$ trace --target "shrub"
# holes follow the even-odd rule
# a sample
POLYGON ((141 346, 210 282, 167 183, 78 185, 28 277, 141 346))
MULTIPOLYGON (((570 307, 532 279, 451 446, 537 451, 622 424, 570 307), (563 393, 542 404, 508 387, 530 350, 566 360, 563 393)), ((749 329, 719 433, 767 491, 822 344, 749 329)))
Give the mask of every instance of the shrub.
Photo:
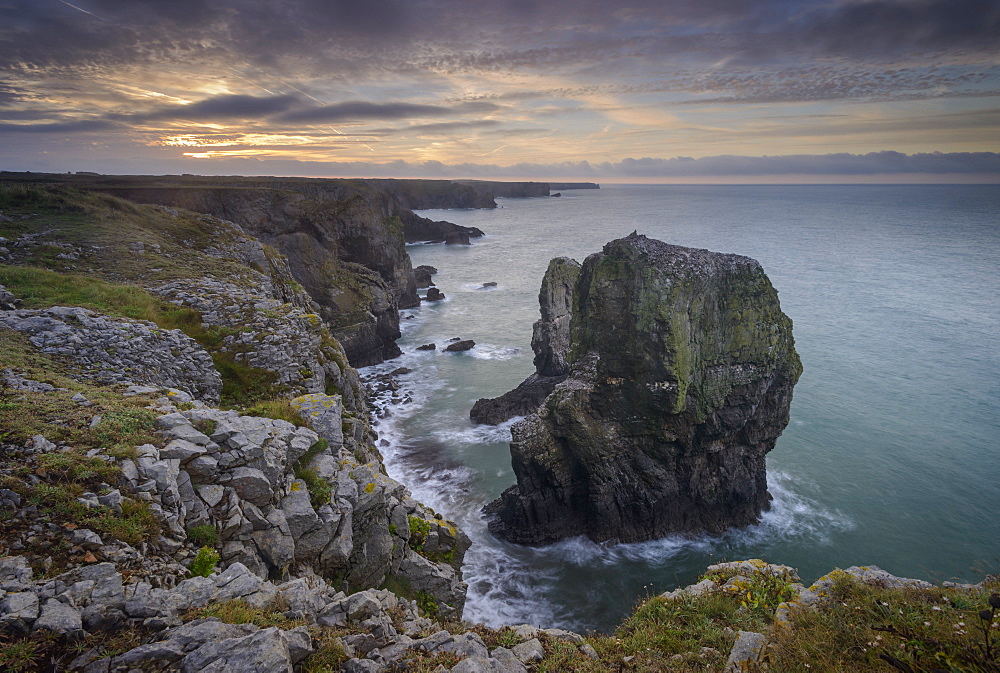
POLYGON ((210 547, 204 546, 199 549, 198 554, 189 566, 189 572, 194 576, 207 577, 211 575, 220 559, 220 554, 210 547))

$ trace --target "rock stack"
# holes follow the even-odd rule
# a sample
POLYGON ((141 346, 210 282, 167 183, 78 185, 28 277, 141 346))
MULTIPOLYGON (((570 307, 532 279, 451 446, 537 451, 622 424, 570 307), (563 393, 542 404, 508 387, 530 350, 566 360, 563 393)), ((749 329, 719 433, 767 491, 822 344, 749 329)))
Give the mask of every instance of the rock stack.
POLYGON ((765 457, 788 422, 792 390, 801 372, 788 317, 781 312, 776 291, 755 259, 675 246, 632 233, 588 257, 575 284, 567 361, 570 372, 535 413, 513 427, 512 462, 518 482, 486 507, 492 533, 519 544, 544 544, 583 534, 596 541, 636 542, 679 532, 713 532, 754 523, 771 500, 766 488, 765 457))

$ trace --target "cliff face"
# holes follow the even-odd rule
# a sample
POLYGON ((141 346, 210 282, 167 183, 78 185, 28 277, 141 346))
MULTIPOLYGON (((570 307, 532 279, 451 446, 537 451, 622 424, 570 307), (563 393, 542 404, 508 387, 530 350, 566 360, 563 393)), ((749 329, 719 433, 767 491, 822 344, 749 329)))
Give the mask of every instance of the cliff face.
POLYGON ((419 305, 405 242, 440 241, 464 243, 483 234, 479 229, 418 217, 410 208, 495 208, 492 197, 481 195, 470 187, 444 180, 337 180, 261 177, 141 176, 3 174, 23 182, 61 183, 111 194, 137 202, 183 208, 234 221, 258 239, 286 255, 291 273, 316 303, 355 366, 372 365, 400 354, 394 341, 399 337, 398 310, 419 305))
POLYGON ((480 398, 470 410, 470 416, 475 422, 496 425, 517 416, 530 414, 535 411, 569 372, 567 360, 569 345, 569 331, 573 300, 573 292, 580 273, 580 264, 572 259, 562 257, 551 260, 542 281, 539 297, 541 318, 534 323, 531 345, 535 354, 534 363, 537 370, 516 388, 497 398, 480 398))
POLYGON ((472 180, 456 181, 470 187, 480 194, 490 198, 497 197, 513 197, 517 198, 532 197, 547 197, 550 193, 550 184, 543 182, 503 182, 472 180))
MULTIPOLYGON (((112 504, 158 533, 135 532, 107 522, 108 511, 70 515, 72 525, 93 525, 95 558, 114 561, 134 552, 118 544, 143 542, 143 559, 161 558, 171 566, 192 556, 192 544, 208 538, 226 567, 241 566, 264 578, 318 574, 338 585, 365 588, 395 581, 433 602, 442 615, 460 616, 466 595, 459 568, 470 541, 460 530, 411 498, 405 487, 386 476, 372 430, 364 385, 319 314, 319 307, 292 277, 288 260, 232 222, 190 211, 131 203, 107 195, 0 183, 0 210, 18 219, 0 220, 0 234, 11 247, 0 250, 0 279, 25 308, 0 312, 0 388, 14 391, 0 410, 0 425, 10 429, 0 443, 0 478, 13 485, 24 504, 47 493, 27 480, 9 478, 21 463, 44 466, 58 454, 65 461, 89 461, 103 467, 97 479, 88 472, 51 475, 102 494, 114 488, 112 504), (51 408, 68 420, 57 426, 38 410, 51 408), (117 438, 122 424, 145 430, 117 438), (37 381, 59 376, 60 388, 37 381)), ((0 539, 23 541, 33 532, 0 522, 0 539)), ((61 523, 66 510, 41 502, 40 515, 61 523)), ((57 553, 38 540, 30 545, 31 555, 57 553)), ((351 273, 376 273, 354 264, 351 273)))
POLYGON ((677 532, 716 532, 753 523, 769 505, 764 458, 788 422, 792 389, 801 372, 788 319, 780 310, 776 293, 757 261, 744 257, 677 247, 634 234, 612 242, 586 260, 575 288, 570 334, 569 373, 535 414, 513 427, 512 462, 518 482, 486 507, 493 533, 517 543, 542 544, 582 534, 595 540, 642 541, 677 532))

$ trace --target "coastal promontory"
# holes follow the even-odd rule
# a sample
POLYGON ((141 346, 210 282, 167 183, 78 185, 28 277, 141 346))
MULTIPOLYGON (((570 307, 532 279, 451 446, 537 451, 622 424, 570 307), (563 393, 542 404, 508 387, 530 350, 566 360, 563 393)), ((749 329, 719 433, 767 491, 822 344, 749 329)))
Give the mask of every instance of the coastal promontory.
POLYGON ((675 246, 635 234, 612 242, 585 260, 573 290, 567 362, 569 373, 537 411, 512 427, 511 455, 517 483, 486 507, 491 532, 515 543, 539 545, 583 534, 596 541, 636 542, 679 532, 713 532, 754 523, 770 501, 766 483, 765 457, 788 422, 792 390, 803 368, 794 347, 791 321, 780 309, 777 293, 757 261, 746 257, 675 246))

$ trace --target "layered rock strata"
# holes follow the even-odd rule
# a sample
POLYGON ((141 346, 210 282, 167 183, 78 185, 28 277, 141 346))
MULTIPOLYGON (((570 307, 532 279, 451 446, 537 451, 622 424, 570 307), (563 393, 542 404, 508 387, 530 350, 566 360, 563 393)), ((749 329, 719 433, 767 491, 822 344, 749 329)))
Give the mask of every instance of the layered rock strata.
POLYGON ((567 360, 569 345, 569 329, 573 300, 573 290, 580 273, 580 264, 574 260, 564 257, 552 259, 543 278, 539 295, 541 318, 534 323, 531 345, 535 354, 534 363, 537 370, 516 388, 497 398, 480 398, 470 410, 470 416, 475 422, 496 425, 516 416, 527 415, 536 410, 560 382, 564 380, 569 371, 567 360))
POLYGON ((675 532, 713 532, 754 523, 769 505, 764 458, 788 422, 792 390, 801 372, 788 317, 781 312, 776 292, 759 264, 750 258, 674 246, 634 234, 610 243, 585 261, 574 290, 567 379, 558 385, 539 410, 512 428, 511 459, 518 482, 486 507, 492 533, 519 544, 544 544, 583 534, 596 541, 630 542, 653 539, 675 532))

